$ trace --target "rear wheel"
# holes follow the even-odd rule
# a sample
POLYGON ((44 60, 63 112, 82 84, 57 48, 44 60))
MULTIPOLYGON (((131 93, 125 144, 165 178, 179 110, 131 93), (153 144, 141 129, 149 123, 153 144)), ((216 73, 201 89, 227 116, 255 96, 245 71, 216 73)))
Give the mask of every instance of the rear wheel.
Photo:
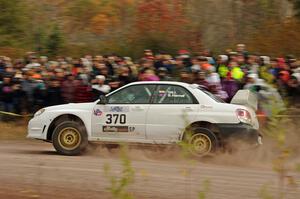
POLYGON ((87 136, 85 128, 80 125, 79 123, 72 121, 67 121, 60 124, 55 128, 52 136, 52 140, 54 148, 56 149, 59 154, 66 155, 79 155, 86 148, 88 143, 87 136))
POLYGON ((201 157, 209 155, 212 155, 216 150, 218 145, 218 141, 217 138, 214 133, 209 130, 209 129, 202 128, 199 128, 192 130, 191 135, 187 137, 188 148, 191 154, 196 156, 201 157))

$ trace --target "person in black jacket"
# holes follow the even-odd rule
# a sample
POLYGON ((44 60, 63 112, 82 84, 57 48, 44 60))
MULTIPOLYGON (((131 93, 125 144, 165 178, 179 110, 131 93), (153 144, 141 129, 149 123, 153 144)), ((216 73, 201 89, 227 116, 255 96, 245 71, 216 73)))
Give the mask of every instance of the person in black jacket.
POLYGON ((13 89, 12 78, 10 76, 6 76, 3 78, 3 82, 0 88, 0 97, 1 97, 0 101, 2 102, 4 111, 8 112, 12 112, 14 111, 13 100, 13 89))
POLYGON ((50 85, 47 91, 47 100, 46 104, 49 106, 63 104, 64 102, 62 96, 60 85, 60 82, 56 79, 51 79, 50 81, 50 85))
POLYGON ((36 80, 37 84, 33 92, 34 101, 33 102, 33 106, 34 112, 46 106, 47 99, 47 95, 48 93, 45 84, 43 80, 36 80))
POLYGON ((20 114, 27 112, 26 106, 28 102, 27 99, 26 92, 21 89, 21 85, 20 82, 16 81, 16 83, 15 81, 12 87, 13 89, 13 101, 14 109, 15 113, 20 114))

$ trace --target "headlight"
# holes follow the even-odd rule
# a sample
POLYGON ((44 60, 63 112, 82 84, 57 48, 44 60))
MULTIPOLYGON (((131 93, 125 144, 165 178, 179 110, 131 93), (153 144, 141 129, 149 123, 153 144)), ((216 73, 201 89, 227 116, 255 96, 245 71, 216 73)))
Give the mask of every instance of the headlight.
POLYGON ((244 109, 237 109, 236 112, 237 117, 241 122, 249 124, 252 124, 251 114, 249 113, 250 112, 244 109))
POLYGON ((41 115, 45 110, 44 108, 40 109, 34 114, 34 117, 41 115))

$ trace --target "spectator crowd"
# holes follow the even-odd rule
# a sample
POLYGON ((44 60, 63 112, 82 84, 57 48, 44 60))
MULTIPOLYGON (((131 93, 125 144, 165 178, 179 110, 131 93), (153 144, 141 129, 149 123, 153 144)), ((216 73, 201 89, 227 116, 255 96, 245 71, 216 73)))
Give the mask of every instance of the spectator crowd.
POLYGON ((273 58, 266 56, 261 56, 253 53, 247 52, 245 44, 238 44, 235 50, 228 49, 223 55, 214 56, 208 49, 194 54, 186 50, 179 50, 177 55, 173 56, 164 52, 160 52, 155 54, 150 50, 145 50, 143 56, 137 60, 133 60, 129 57, 122 57, 114 54, 108 55, 86 55, 81 58, 75 58, 58 56, 54 59, 50 60, 45 56, 39 56, 33 52, 28 52, 23 59, 14 59, 4 56, 0 56, 0 110, 10 112, 21 114, 33 113, 42 107, 67 103, 91 102, 98 98, 100 94, 106 94, 126 84, 136 81, 178 81, 190 83, 195 83, 201 85, 217 96, 228 102, 229 102, 238 90, 244 88, 256 92, 260 91, 258 85, 266 84, 278 91, 282 97, 290 99, 293 104, 299 102, 300 76, 300 61, 291 55, 285 57, 273 58))

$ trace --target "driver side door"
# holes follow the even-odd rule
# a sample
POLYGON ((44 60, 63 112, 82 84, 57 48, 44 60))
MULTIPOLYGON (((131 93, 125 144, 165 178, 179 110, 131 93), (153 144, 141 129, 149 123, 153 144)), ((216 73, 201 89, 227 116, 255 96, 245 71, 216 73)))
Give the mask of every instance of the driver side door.
POLYGON ((141 139, 145 139, 146 133, 146 118, 148 110, 150 105, 149 104, 153 94, 156 85, 150 85, 144 84, 142 85, 134 85, 126 87, 112 94, 107 97, 107 104, 96 104, 93 110, 92 121, 92 136, 100 139, 101 140, 115 141, 119 141, 131 139, 134 140, 141 139))

